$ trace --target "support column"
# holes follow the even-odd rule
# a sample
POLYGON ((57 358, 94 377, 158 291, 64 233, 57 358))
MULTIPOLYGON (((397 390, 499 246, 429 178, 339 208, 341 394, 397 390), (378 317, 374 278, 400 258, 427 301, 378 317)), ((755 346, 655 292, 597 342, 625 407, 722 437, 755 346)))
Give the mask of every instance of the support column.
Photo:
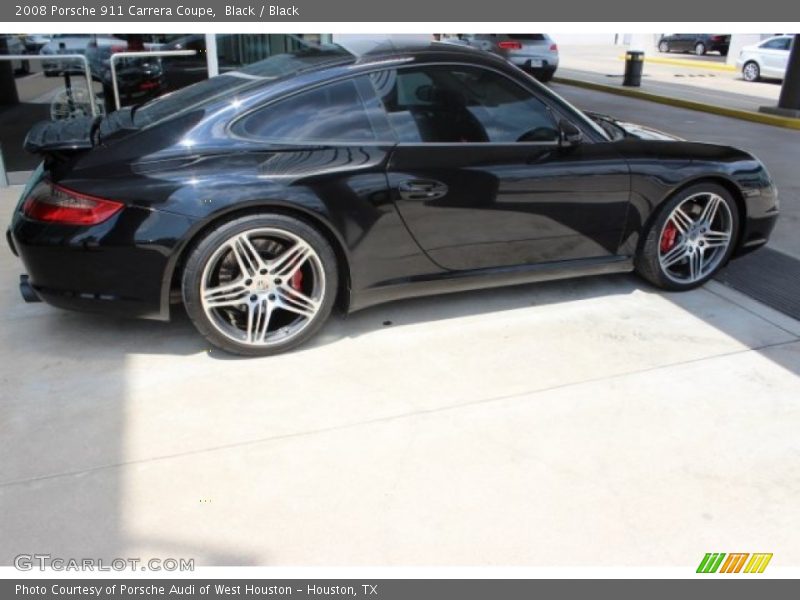
MULTIPOLYGON (((14 74, 13 61, 3 60, 0 63, 0 105, 14 105, 19 104, 19 99, 14 74)), ((0 54, 9 54, 6 38, 0 35, 0 54)))
POLYGON ((205 39, 206 57, 208 76, 210 78, 219 75, 219 67, 216 34, 205 34, 205 39))
POLYGON ((761 107, 759 111, 767 113, 796 118, 800 118, 800 34, 796 34, 790 50, 786 72, 785 74, 777 107, 761 107))
POLYGON ((738 56, 743 47, 758 44, 763 39, 770 36, 761 34, 732 34, 730 42, 728 55, 726 59, 726 64, 735 66, 738 56))

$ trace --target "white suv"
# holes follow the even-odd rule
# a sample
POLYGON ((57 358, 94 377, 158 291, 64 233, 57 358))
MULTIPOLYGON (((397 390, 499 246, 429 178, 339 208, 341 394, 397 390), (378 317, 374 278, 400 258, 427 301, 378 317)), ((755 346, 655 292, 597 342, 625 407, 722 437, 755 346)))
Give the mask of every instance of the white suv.
POLYGON ((789 35, 782 35, 767 39, 755 45, 745 47, 741 50, 736 62, 738 68, 746 81, 757 81, 763 77, 770 78, 783 79, 787 67, 789 54, 793 37, 789 35))

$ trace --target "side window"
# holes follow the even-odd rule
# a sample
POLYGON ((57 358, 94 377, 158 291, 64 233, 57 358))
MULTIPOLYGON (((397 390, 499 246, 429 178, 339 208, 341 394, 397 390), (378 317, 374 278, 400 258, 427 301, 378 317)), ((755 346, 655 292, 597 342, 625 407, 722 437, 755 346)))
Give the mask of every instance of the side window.
POLYGON ((768 41, 762 44, 762 48, 771 49, 788 50, 790 46, 790 38, 777 38, 768 41))
POLYGON ((380 71, 369 75, 377 94, 381 100, 392 128, 400 142, 457 143, 501 143, 555 141, 559 138, 554 120, 546 106, 529 92, 504 76, 489 70, 465 66, 430 66, 380 71))
POLYGON ((237 135, 262 141, 289 143, 370 143, 377 139, 367 110, 354 80, 348 79, 302 92, 259 109, 235 122, 231 131, 237 135))

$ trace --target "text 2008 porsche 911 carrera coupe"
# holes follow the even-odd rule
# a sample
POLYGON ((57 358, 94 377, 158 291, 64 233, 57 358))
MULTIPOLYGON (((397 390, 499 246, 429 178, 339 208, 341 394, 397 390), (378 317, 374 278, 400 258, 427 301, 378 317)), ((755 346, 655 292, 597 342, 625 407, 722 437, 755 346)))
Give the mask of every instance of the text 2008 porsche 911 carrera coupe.
POLYGON ((653 284, 671 290, 687 290, 705 282, 731 257, 765 244, 778 215, 776 191, 764 166, 753 156, 731 147, 685 141, 608 117, 582 113, 500 57, 455 45, 435 44, 416 48, 387 48, 357 57, 336 46, 323 46, 272 57, 242 70, 221 75, 140 106, 98 118, 39 124, 29 134, 25 146, 45 159, 24 192, 9 231, 9 242, 28 270, 21 280, 23 296, 66 308, 105 310, 145 317, 168 318, 172 302, 181 300, 197 329, 216 346, 241 355, 267 355, 295 347, 317 332, 336 305, 350 311, 397 298, 558 278, 635 270, 653 284))

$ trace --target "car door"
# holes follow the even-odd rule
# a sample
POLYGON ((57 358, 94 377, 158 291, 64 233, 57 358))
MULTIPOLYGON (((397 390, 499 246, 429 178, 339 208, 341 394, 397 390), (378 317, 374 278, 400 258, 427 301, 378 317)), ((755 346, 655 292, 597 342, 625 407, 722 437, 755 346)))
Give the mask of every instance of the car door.
POLYGON ((692 40, 688 38, 690 38, 689 34, 682 34, 678 33, 673 35, 673 38, 670 42, 670 48, 675 51, 683 52, 687 51, 690 47, 692 40))
POLYGON ((559 146, 558 114, 529 88, 492 69, 450 64, 402 67, 376 72, 370 77, 399 142, 388 161, 387 171, 388 183, 396 206, 410 231, 425 252, 440 267, 452 270, 469 270, 587 258, 609 257, 616 253, 625 220, 629 199, 629 167, 617 154, 612 143, 585 143, 569 149, 559 146))
POLYGON ((762 75, 769 77, 783 77, 788 63, 789 50, 791 42, 791 38, 787 37, 779 37, 764 42, 761 47, 762 61, 762 75))

